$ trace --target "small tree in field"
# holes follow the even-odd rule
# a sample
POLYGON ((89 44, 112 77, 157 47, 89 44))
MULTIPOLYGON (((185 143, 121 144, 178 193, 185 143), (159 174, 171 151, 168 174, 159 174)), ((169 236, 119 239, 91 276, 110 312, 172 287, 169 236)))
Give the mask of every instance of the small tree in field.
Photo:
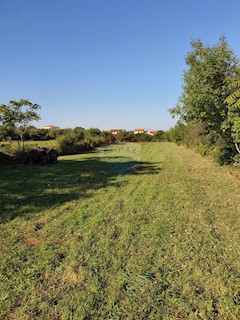
POLYGON ((36 112, 41 108, 38 104, 33 104, 28 100, 22 99, 19 101, 11 100, 8 105, 3 105, 5 104, 0 105, 0 122, 3 126, 15 128, 14 129, 20 139, 20 142, 18 138, 19 147, 21 145, 22 150, 24 151, 24 135, 27 127, 31 121, 37 121, 40 119, 40 115, 36 112))

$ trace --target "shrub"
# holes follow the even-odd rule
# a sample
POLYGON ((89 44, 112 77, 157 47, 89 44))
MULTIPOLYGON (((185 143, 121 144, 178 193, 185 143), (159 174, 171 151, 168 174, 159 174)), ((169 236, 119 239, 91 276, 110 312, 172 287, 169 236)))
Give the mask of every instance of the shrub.
POLYGON ((223 158, 224 156, 224 152, 221 147, 215 146, 215 147, 210 148, 208 153, 211 158, 217 163, 221 165, 224 164, 223 158))
POLYGON ((206 145, 202 143, 198 146, 197 150, 201 155, 206 156, 209 152, 209 147, 206 145))
POLYGON ((239 165, 240 163, 240 154, 239 153, 237 154, 233 157, 233 161, 235 165, 239 165))
POLYGON ((62 135, 57 138, 57 148, 58 152, 62 155, 68 155, 80 153, 82 150, 82 145, 78 143, 77 135, 73 132, 68 132, 64 135, 62 135))

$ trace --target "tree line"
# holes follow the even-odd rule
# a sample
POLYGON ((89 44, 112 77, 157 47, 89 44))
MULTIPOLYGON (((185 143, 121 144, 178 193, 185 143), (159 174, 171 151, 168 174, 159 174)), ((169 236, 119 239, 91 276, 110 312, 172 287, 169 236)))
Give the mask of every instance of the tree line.
POLYGON ((56 148, 60 155, 68 155, 81 153, 103 145, 121 142, 136 142, 161 141, 164 133, 160 129, 155 136, 151 136, 144 133, 135 135, 132 131, 129 132, 124 130, 115 135, 109 132, 103 131, 97 128, 85 129, 81 127, 58 129, 40 129, 30 125, 31 121, 36 121, 40 119, 39 110, 41 108, 38 104, 34 104, 27 100, 22 99, 19 101, 12 100, 6 105, 0 105, 0 140, 2 143, 0 146, 0 162, 6 162, 6 160, 14 158, 17 161, 23 161, 26 157, 31 147, 26 143, 30 141, 42 142, 41 145, 46 141, 53 140, 52 147, 56 148), (18 141, 18 149, 12 147, 12 141, 18 141))
POLYGON ((6 154, 11 155, 17 155, 18 158, 24 158, 29 150, 25 150, 25 143, 28 141, 45 141, 54 140, 54 147, 56 147, 59 153, 63 155, 70 154, 76 154, 106 144, 127 141, 131 142, 146 141, 157 141, 161 140, 164 131, 158 131, 156 135, 153 137, 143 133, 136 135, 132 132, 128 132, 124 130, 115 135, 111 134, 110 132, 102 131, 96 128, 85 129, 81 127, 58 129, 39 129, 29 124, 33 121, 38 121, 40 118, 39 112, 41 106, 26 99, 22 99, 18 101, 12 100, 7 104, 0 104, 0 141, 4 142, 0 149, 0 157, 2 154, 2 159, 6 159, 6 154), (11 143, 13 140, 18 142, 18 150, 11 149, 11 143))

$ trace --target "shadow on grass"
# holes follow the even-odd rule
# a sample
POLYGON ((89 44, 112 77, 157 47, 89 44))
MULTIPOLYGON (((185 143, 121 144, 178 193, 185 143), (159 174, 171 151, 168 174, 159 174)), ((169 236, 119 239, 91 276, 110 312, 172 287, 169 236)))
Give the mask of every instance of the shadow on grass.
POLYGON ((42 211, 61 205, 62 203, 81 198, 91 197, 96 190, 110 186, 118 187, 124 183, 126 183, 126 179, 116 179, 119 177, 127 175, 157 174, 160 170, 157 164, 138 161, 133 161, 129 158, 123 157, 113 157, 95 158, 97 157, 78 160, 62 160, 56 165, 47 165, 43 167, 38 165, 29 166, 17 165, 0 168, 0 184, 1 188, 0 205, 0 222, 7 222, 19 216, 31 216, 42 211))

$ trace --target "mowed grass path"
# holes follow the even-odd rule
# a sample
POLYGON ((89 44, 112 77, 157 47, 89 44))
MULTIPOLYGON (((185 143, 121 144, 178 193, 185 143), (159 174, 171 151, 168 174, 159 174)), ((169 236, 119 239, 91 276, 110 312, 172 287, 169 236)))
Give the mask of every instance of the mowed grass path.
POLYGON ((61 158, 57 166, 20 166, 0 168, 1 202, 0 248, 1 252, 0 267, 0 319, 7 319, 143 319, 240 319, 240 172, 238 168, 220 167, 190 150, 169 143, 148 143, 144 144, 130 144, 100 148, 94 153, 61 158))

